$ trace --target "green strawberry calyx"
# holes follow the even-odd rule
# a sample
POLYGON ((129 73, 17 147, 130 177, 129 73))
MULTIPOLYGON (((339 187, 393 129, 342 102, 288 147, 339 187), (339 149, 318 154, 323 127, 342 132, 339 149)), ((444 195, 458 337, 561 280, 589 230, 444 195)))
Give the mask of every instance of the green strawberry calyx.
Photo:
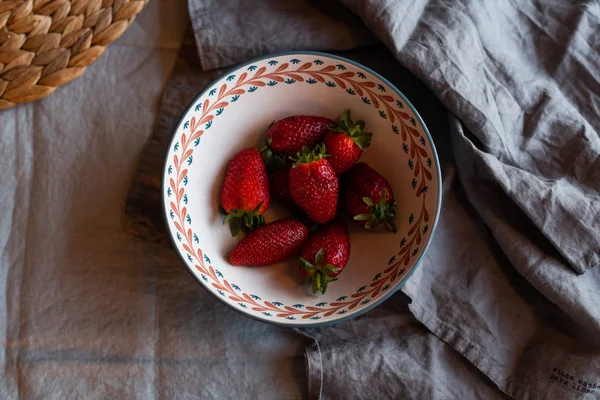
POLYGON ((274 173, 282 170, 286 168, 287 158, 285 154, 274 151, 271 147, 272 139, 267 137, 265 146, 260 151, 268 173, 274 173))
POLYGON ((302 164, 308 163, 317 162, 329 156, 326 152, 326 147, 322 144, 318 144, 312 149, 306 146, 303 146, 302 151, 297 153, 296 159, 293 158, 290 160, 294 161, 293 168, 294 168, 302 164))
POLYGON ((325 253, 324 248, 322 248, 315 254, 315 263, 313 264, 301 257, 300 260, 301 265, 306 275, 304 283, 310 283, 312 287, 312 293, 314 294, 320 291, 322 294, 326 294, 328 283, 338 280, 330 275, 341 270, 341 268, 329 264, 323 265, 325 253))
POLYGON ((365 228, 370 229, 377 226, 382 225, 389 231, 395 233, 397 232, 397 228, 395 222, 396 215, 395 208, 397 206, 397 202, 393 201, 389 203, 386 202, 387 194, 387 189, 384 188, 382 192, 380 202, 376 204, 369 197, 363 197, 363 201, 369 208, 369 213, 359 214, 353 217, 355 221, 366 221, 365 228))
POLYGON ((360 120, 355 123, 352 120, 350 116, 350 110, 346 110, 342 115, 338 124, 329 125, 328 129, 332 131, 346 133, 361 150, 365 150, 371 144, 372 133, 364 131, 365 125, 364 121, 360 120))
POLYGON ((264 214, 258 214, 264 202, 262 202, 251 212, 240 210, 232 210, 228 213, 221 208, 221 210, 226 216, 223 222, 224 225, 229 223, 230 231, 233 236, 237 236, 240 231, 241 231, 247 234, 254 230, 265 223, 264 214))

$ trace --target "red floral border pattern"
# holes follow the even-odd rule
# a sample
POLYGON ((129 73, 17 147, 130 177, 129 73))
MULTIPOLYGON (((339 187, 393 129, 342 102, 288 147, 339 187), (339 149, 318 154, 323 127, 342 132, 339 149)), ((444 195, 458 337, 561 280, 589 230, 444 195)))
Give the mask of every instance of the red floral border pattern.
MULTIPOLYGON (((203 104, 196 106, 195 111, 202 110, 200 118, 193 117, 184 126, 188 133, 183 133, 176 146, 169 171, 169 195, 174 194, 174 198, 169 205, 178 237, 189 259, 205 281, 215 288, 220 295, 227 297, 241 306, 266 315, 289 319, 318 319, 344 313, 369 302, 382 292, 388 290, 393 282, 404 273, 411 259, 417 255, 421 243, 428 230, 429 213, 426 207, 426 195, 429 182, 433 179, 431 158, 426 149, 426 140, 415 128, 415 120, 402 110, 402 102, 385 93, 385 87, 367 79, 365 73, 348 71, 343 64, 314 67, 324 64, 319 59, 312 62, 306 62, 295 69, 290 69, 290 63, 282 63, 272 72, 268 72, 266 67, 251 66, 239 76, 234 84, 223 83, 218 90, 212 89, 203 104), (191 164, 194 148, 200 138, 211 125, 214 118, 222 113, 224 108, 244 94, 255 91, 258 87, 271 86, 280 83, 305 82, 312 84, 319 82, 331 86, 339 86, 350 94, 360 96, 364 102, 377 108, 381 117, 390 120, 394 132, 402 137, 404 150, 409 156, 409 164, 414 176, 412 185, 416 195, 422 199, 420 212, 416 220, 412 213, 409 219, 410 227, 407 237, 403 238, 398 254, 390 259, 389 266, 383 273, 377 274, 369 285, 363 286, 350 296, 343 296, 330 303, 319 303, 315 306, 294 305, 287 306, 277 302, 264 301, 257 296, 244 293, 239 287, 230 283, 210 265, 210 260, 194 242, 198 240, 191 230, 184 187, 187 182, 187 166, 191 164), (209 98, 216 96, 213 102, 209 98)), ((271 67, 280 64, 275 59, 268 62, 271 67)), ((225 81, 233 82, 235 75, 229 75, 225 81)), ((292 59, 291 64, 301 63, 296 59, 292 59)))

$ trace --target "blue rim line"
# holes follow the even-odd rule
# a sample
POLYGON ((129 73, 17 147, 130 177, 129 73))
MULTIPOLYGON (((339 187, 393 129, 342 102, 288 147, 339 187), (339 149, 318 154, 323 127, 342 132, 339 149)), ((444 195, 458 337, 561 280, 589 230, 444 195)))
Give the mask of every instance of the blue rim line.
POLYGON ((161 195, 164 211, 163 216, 165 224, 168 230, 171 243, 187 270, 200 285, 205 290, 225 305, 244 316, 265 323, 288 328, 307 328, 328 325, 345 321, 361 315, 381 304, 394 294, 404 285, 421 263, 434 237, 441 211, 442 195, 442 188, 441 169, 437 152, 431 134, 417 110, 401 91, 387 79, 371 69, 355 61, 342 57, 324 52, 306 51, 292 51, 269 54, 234 66, 207 85, 191 102, 181 116, 170 139, 163 165, 161 188, 161 195), (335 59, 351 64, 368 72, 386 84, 401 97, 418 119, 429 141, 436 164, 436 175, 438 183, 438 196, 435 216, 431 233, 421 254, 411 269, 403 279, 385 295, 362 309, 351 314, 332 321, 327 321, 304 324, 284 323, 248 313, 222 300, 217 294, 212 292, 195 274, 179 250, 169 226, 168 215, 164 188, 168 156, 177 132, 187 114, 198 100, 223 77, 246 66, 266 59, 293 55, 313 55, 335 59))

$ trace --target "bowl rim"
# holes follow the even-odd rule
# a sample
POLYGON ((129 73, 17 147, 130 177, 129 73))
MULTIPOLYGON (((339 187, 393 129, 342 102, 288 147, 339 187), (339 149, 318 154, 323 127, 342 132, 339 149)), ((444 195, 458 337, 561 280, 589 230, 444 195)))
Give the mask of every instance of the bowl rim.
POLYGON ((202 89, 192 100, 180 117, 175 125, 164 156, 161 178, 161 200, 163 207, 163 221, 168 231, 168 235, 172 246, 187 271, 203 289, 225 306, 246 317, 261 322, 285 328, 305 328, 325 326, 346 321, 359 316, 373 309, 384 302, 405 285, 408 280, 420 265, 431 244, 437 228, 442 206, 442 181, 438 153, 428 128, 417 110, 407 97, 393 84, 379 73, 360 63, 344 57, 325 52, 300 50, 271 53, 239 63, 220 74, 202 89), (410 108, 423 128, 431 147, 436 167, 436 175, 438 187, 438 192, 435 215, 432 230, 421 254, 405 277, 397 283, 396 287, 369 305, 349 315, 330 321, 313 322, 304 324, 282 322, 261 317, 243 311, 224 301, 204 285, 188 265, 178 247, 174 237, 169 227, 168 214, 165 198, 165 175, 167 171, 168 158, 177 130, 182 123, 188 113, 196 103, 211 87, 225 76, 248 65, 270 58, 293 55, 312 55, 331 58, 351 64, 368 72, 389 86, 410 108))

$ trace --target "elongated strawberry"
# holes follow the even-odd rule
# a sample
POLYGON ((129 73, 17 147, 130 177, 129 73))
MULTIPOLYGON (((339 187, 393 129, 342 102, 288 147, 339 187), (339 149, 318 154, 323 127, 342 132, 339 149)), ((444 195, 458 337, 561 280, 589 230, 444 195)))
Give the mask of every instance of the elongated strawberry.
POLYGON ((235 236, 241 230, 250 231, 265 223, 263 214, 269 206, 270 202, 269 183, 264 164, 260 152, 254 148, 248 148, 239 152, 229 163, 221 195, 221 206, 226 215, 224 224, 229 223, 232 235, 235 236))
POLYGON ((308 236, 308 230, 302 223, 294 219, 282 219, 259 227, 239 242, 233 249, 230 255, 230 262, 232 265, 263 266, 273 264, 294 255, 302 246, 305 242, 308 236))
POLYGON ((314 221, 320 223, 325 223, 333 219, 336 213, 339 187, 339 183, 334 171, 325 157, 325 147, 322 145, 317 145, 314 150, 303 148, 302 153, 298 153, 298 159, 292 168, 289 173, 289 186, 292 197, 296 204, 314 221))
POLYGON ((349 109, 343 113, 339 124, 330 126, 330 130, 326 134, 323 140, 323 144, 325 145, 330 156, 328 160, 338 176, 353 166, 359 159, 363 151, 370 145, 372 134, 368 132, 364 131, 365 125, 364 121, 352 122, 349 109))
POLYGON ((349 259, 351 248, 347 227, 341 220, 334 220, 329 224, 319 227, 302 248, 300 261, 301 265, 301 273, 306 277, 305 281, 312 284, 312 293, 319 291, 323 294, 325 294, 329 282, 337 280, 337 277, 347 265, 349 259))
POLYGON ((304 146, 311 148, 315 145, 320 142, 327 130, 329 125, 333 123, 331 119, 323 117, 313 116, 292 116, 280 120, 273 123, 269 128, 266 135, 268 148, 276 152, 280 152, 292 156, 301 151, 304 146))
POLYGON ((391 185, 382 175, 365 163, 359 162, 342 176, 340 194, 340 209, 345 216, 368 229, 382 225, 390 231, 396 232, 395 218, 396 218, 395 208, 397 205, 391 185))

